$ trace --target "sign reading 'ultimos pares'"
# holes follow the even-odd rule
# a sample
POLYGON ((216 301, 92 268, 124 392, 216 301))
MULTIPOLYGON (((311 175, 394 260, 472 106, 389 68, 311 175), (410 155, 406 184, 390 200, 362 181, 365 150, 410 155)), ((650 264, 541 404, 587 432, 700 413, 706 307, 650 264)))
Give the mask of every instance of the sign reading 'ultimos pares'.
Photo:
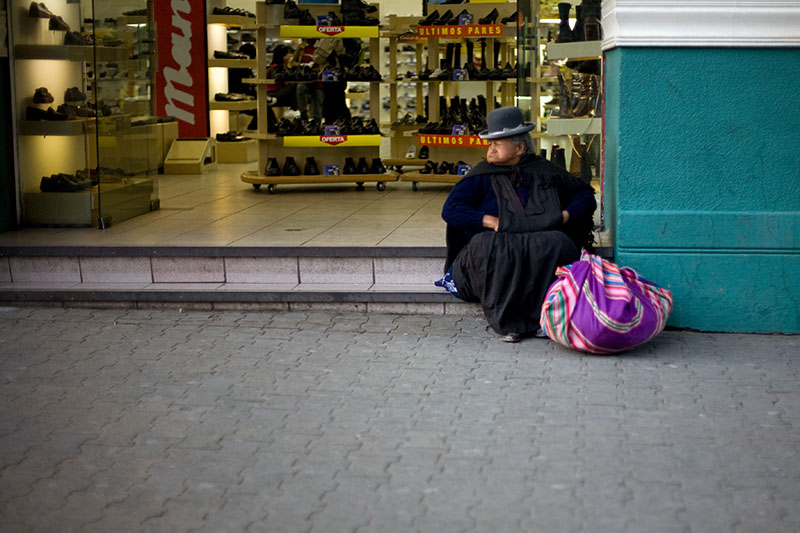
POLYGON ((209 133, 208 116, 208 91, 207 86, 205 4, 205 0, 155 0, 154 5, 154 15, 157 31, 158 68, 155 79, 155 91, 156 113, 161 116, 174 116, 179 126, 179 137, 184 138, 207 137, 209 133))

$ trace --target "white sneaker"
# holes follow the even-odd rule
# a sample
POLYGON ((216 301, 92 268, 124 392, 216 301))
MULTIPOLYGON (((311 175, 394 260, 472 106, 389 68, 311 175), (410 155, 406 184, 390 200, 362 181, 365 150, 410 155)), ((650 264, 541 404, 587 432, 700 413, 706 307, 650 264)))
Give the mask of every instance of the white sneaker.
POLYGON ((415 145, 411 145, 408 149, 408 150, 405 156, 408 159, 414 159, 414 158, 416 154, 416 147, 415 145))

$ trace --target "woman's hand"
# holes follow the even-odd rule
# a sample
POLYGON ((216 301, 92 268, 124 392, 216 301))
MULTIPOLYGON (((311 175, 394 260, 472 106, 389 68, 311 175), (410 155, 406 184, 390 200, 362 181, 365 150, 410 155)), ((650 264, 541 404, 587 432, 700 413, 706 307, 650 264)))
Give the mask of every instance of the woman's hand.
POLYGON ((488 214, 483 216, 482 221, 483 227, 490 228, 496 232, 499 228, 499 218, 488 214))

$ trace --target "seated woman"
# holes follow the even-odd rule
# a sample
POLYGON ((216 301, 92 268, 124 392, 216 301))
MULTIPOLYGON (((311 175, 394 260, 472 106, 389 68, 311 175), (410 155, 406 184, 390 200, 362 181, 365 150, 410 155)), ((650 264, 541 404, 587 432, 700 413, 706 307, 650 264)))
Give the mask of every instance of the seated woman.
POLYGON ((487 117, 488 129, 478 135, 490 141, 487 156, 457 183, 444 204, 442 216, 447 224, 447 257, 444 277, 438 283, 465 300, 480 302, 489 324, 504 342, 518 342, 522 336, 539 333, 540 310, 547 290, 555 278, 555 268, 578 260, 581 247, 590 247, 592 240, 592 216, 596 206, 592 187, 560 168, 534 153, 529 132, 535 125, 524 122, 521 111, 513 106, 493 110, 487 117))

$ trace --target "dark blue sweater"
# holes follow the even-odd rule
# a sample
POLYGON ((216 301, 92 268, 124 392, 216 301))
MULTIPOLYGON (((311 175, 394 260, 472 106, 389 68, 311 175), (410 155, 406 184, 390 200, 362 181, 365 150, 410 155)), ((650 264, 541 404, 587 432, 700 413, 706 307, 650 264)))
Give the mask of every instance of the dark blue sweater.
MULTIPOLYGON (((482 226, 483 215, 499 216, 499 210, 496 195, 491 184, 491 174, 480 174, 466 177, 458 182, 448 197, 443 207, 442 217, 446 223, 462 228, 470 236, 488 229, 482 226)), ((574 195, 566 194, 559 190, 559 198, 562 210, 568 211, 571 219, 589 216, 594 212, 596 205, 593 191, 589 186, 574 195)), ((517 193, 523 206, 526 205, 531 193, 530 189, 525 187, 516 187, 517 193)))

